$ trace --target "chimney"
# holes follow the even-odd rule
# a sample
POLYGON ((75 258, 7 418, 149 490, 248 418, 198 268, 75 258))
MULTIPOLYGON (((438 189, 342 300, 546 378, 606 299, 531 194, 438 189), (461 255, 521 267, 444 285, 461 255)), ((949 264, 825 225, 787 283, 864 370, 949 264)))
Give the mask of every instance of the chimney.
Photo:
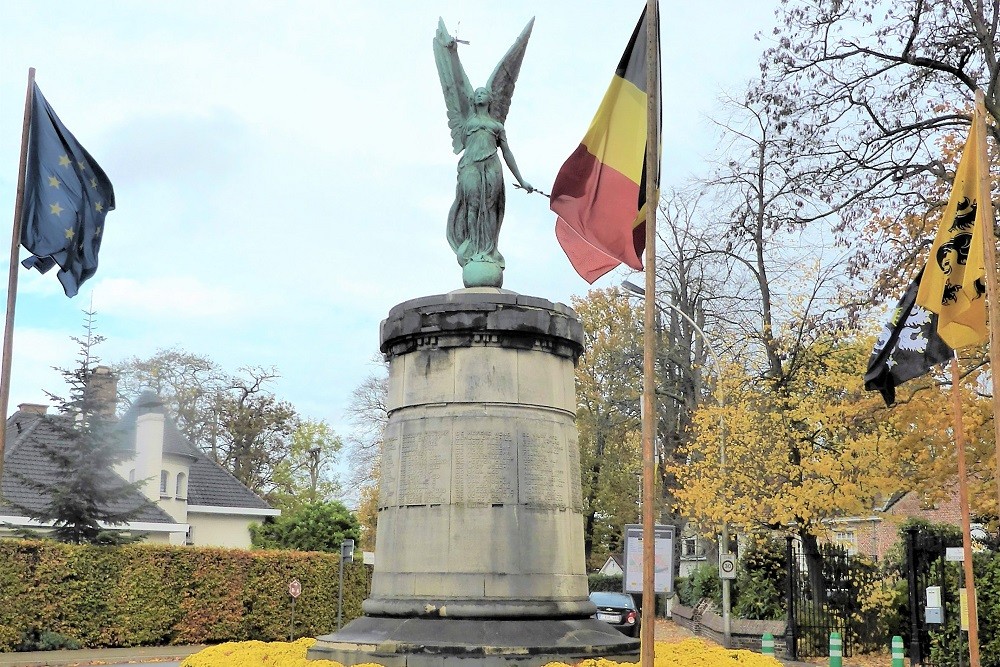
POLYGON ((138 398, 139 412, 137 419, 135 437, 136 460, 136 480, 145 480, 142 489, 147 498, 154 502, 158 501, 160 496, 160 477, 162 468, 165 416, 162 410, 162 403, 155 394, 145 392, 138 398))
POLYGON ((93 368, 88 381, 87 391, 90 395, 89 397, 94 403, 96 412, 106 419, 114 419, 117 406, 117 379, 110 367, 101 365, 93 368))
POLYGON ((26 403, 22 403, 17 406, 19 411, 30 414, 34 414, 45 415, 47 412, 48 405, 42 404, 26 403))

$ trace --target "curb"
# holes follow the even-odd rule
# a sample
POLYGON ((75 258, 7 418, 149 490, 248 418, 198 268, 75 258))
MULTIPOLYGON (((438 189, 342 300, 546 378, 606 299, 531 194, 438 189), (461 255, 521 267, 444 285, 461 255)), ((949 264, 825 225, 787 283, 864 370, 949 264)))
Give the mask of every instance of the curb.
POLYGON ((144 647, 43 651, 4 653, 0 653, 0 667, 71 667, 76 666, 115 663, 166 661, 179 661, 203 649, 207 645, 187 645, 185 646, 144 647))

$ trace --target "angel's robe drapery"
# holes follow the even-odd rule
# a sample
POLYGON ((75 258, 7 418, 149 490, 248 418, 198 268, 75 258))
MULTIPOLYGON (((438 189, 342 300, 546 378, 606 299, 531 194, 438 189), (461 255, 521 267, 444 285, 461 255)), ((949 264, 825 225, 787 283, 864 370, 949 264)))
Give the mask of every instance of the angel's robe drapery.
POLYGON ((562 166, 552 187, 550 209, 557 214, 556 237, 576 271, 590 283, 623 263, 637 270, 642 270, 642 256, 645 246, 645 153, 648 134, 647 121, 647 63, 646 50, 647 18, 645 8, 603 100, 582 142, 562 166))

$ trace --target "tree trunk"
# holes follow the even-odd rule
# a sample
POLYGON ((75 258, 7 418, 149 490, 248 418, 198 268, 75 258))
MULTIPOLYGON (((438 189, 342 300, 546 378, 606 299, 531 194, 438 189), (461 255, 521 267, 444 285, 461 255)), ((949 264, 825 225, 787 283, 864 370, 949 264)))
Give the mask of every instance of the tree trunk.
POLYGON ((807 569, 808 580, 811 593, 810 597, 817 609, 823 608, 827 601, 827 588, 823 572, 823 558, 820 552, 817 538, 808 532, 802 531, 800 537, 807 569))

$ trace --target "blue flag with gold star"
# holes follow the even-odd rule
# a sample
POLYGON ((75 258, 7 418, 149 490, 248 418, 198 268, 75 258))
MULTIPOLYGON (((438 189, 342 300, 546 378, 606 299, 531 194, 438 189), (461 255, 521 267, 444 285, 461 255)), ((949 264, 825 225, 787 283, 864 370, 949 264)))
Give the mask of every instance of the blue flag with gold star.
POLYGON ((102 169, 62 123, 35 84, 33 94, 22 216, 21 244, 34 255, 21 262, 27 269, 35 268, 44 273, 56 265, 60 267, 58 277, 68 297, 76 296, 81 284, 96 273, 106 214, 115 207, 112 184, 102 169))

